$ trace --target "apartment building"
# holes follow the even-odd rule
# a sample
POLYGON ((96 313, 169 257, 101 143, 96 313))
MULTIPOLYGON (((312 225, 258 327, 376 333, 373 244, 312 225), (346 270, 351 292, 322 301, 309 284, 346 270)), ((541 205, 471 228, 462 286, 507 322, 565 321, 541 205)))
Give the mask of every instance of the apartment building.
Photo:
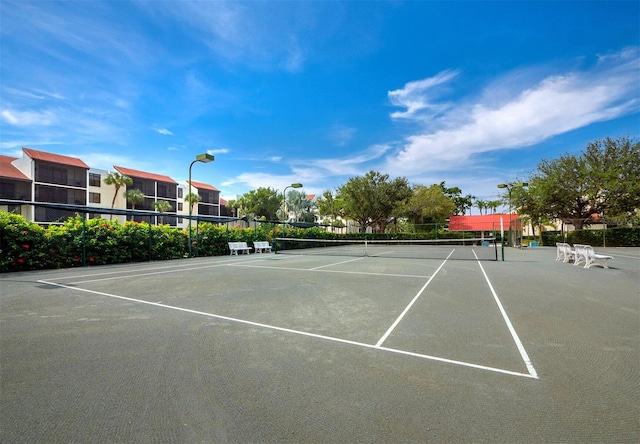
MULTIPOLYGON (((92 168, 80 159, 72 157, 27 148, 23 148, 23 158, 18 158, 0 155, 0 199, 16 201, 69 204, 101 208, 130 209, 156 212, 155 203, 161 200, 168 202, 171 207, 161 221, 157 216, 141 215, 130 216, 133 220, 154 223, 162 223, 181 228, 187 227, 187 223, 181 216, 189 213, 184 201, 187 185, 179 183, 168 176, 136 170, 121 166, 114 166, 114 170, 121 174, 128 176, 133 180, 133 184, 122 188, 116 193, 115 186, 105 184, 104 180, 110 171, 92 168), (131 202, 126 199, 126 190, 141 190, 143 198, 141 202, 131 202)), ((3 202, 0 206, 0 210, 19 213, 30 221, 43 224, 58 223, 74 215, 75 211, 16 203, 3 202)), ((201 201, 193 210, 192 214, 201 215, 220 216, 220 191, 211 185, 192 181, 192 186, 200 196, 201 201)), ((113 218, 124 222, 125 216, 111 216, 107 214, 90 213, 89 217, 113 218)))

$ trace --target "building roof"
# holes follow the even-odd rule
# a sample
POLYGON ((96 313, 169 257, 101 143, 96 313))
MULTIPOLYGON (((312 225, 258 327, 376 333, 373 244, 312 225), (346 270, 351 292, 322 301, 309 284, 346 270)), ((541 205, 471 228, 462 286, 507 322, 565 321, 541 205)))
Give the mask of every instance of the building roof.
POLYGON ((505 231, 509 229, 510 220, 513 221, 518 219, 518 215, 514 213, 510 214, 501 214, 479 215, 475 216, 471 215, 467 216, 450 216, 449 223, 449 231, 486 231, 499 230, 503 227, 505 231), (502 220, 502 227, 501 224, 501 218, 502 220))
POLYGON ((119 166, 114 166, 115 169, 120 173, 133 178, 133 177, 151 180, 158 182, 165 182, 170 183, 177 184, 177 182, 168 176, 151 173, 140 171, 119 166))
POLYGON ((45 152, 36 150, 29 148, 23 147, 22 149, 25 154, 32 159, 37 160, 45 161, 64 165, 77 167, 85 169, 91 169, 88 165, 78 158, 45 152))
POLYGON ((198 189, 205 189, 215 191, 219 191, 218 189, 213 186, 209 184, 197 182, 192 180, 191 182, 192 186, 198 189))
POLYGON ((17 158, 8 156, 0 155, 0 177, 13 179, 18 180, 30 181, 31 180, 12 164, 13 161, 18 160, 17 158))

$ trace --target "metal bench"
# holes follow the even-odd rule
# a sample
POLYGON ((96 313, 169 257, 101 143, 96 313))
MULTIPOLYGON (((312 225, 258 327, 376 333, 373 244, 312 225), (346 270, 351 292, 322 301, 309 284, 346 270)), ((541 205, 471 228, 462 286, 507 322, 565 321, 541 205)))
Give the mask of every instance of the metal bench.
POLYGON ((592 246, 586 245, 582 245, 582 253, 585 259, 585 264, 584 268, 589 268, 593 265, 599 265, 606 269, 609 269, 607 262, 610 260, 614 260, 612 256, 601 254, 595 252, 592 246))
POLYGON ((253 247, 255 251, 255 253, 265 253, 272 252, 272 248, 268 241, 256 241, 258 242, 253 242, 253 247))
POLYGON ((245 242, 229 242, 230 255, 238 255, 240 251, 244 254, 249 254, 252 247, 248 247, 247 243, 245 242))
POLYGON ((558 242, 556 244, 557 248, 557 252, 556 261, 561 261, 567 263, 573 261, 575 264, 576 258, 576 252, 574 248, 572 248, 570 244, 558 242))

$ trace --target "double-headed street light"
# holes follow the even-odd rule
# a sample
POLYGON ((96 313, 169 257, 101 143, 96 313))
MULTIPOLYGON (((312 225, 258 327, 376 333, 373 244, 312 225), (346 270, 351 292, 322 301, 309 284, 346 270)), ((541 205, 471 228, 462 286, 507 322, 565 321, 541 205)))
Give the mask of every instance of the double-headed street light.
POLYGON ((283 193, 283 202, 284 220, 286 223, 287 219, 286 198, 286 190, 289 188, 302 188, 304 184, 298 183, 294 183, 284 188, 283 193))
POLYGON ((509 233, 511 229, 511 221, 512 205, 511 194, 513 188, 520 188, 529 186, 527 182, 520 182, 516 183, 502 183, 497 185, 498 188, 503 189, 507 189, 508 193, 509 216, 509 233))
POLYGON ((191 193, 191 171, 193 164, 198 162, 205 163, 214 162, 214 156, 207 153, 196 155, 195 160, 191 162, 188 172, 188 184, 189 208, 188 233, 188 239, 189 257, 192 257, 192 240, 191 242, 192 228, 191 229, 192 222, 191 218, 192 216, 192 209, 193 205, 191 193))

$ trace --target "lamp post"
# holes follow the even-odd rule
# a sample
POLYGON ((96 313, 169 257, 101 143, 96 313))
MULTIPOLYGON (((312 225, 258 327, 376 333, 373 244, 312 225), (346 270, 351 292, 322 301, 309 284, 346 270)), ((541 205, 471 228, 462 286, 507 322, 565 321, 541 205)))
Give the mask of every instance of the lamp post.
MULTIPOLYGON (((511 194, 513 188, 522 187, 527 187, 529 183, 525 182, 520 182, 516 183, 502 183, 497 185, 498 188, 503 189, 507 189, 508 193, 509 216, 509 234, 511 231, 511 221, 512 205, 511 194)), ((503 243, 504 245, 504 238, 503 243)))
MULTIPOLYGON (((195 160, 191 162, 188 172, 188 195, 191 200, 191 171, 193 164, 199 162, 204 163, 208 163, 214 161, 214 156, 207 153, 196 155, 195 160)), ((189 257, 192 257, 192 240, 191 242, 192 228, 191 229, 192 222, 191 218, 192 216, 192 210, 193 204, 190 199, 189 203, 188 237, 188 241, 189 257)))
POLYGON ((286 201, 286 190, 289 188, 302 188, 304 184, 298 183, 294 183, 284 188, 283 193, 283 204, 284 220, 286 223, 287 218, 286 201))

